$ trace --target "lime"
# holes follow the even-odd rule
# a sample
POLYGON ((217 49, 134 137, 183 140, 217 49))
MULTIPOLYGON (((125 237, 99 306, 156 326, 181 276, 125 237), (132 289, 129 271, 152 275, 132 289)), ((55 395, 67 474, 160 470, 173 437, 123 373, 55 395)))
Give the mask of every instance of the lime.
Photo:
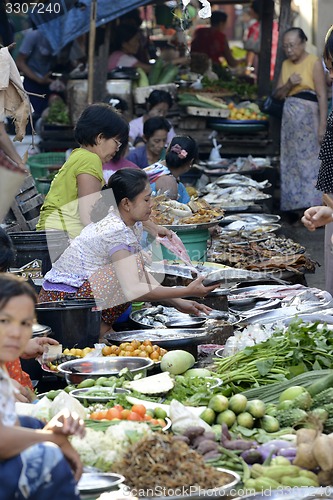
POLYGON ((229 403, 228 399, 224 396, 219 394, 215 394, 210 400, 208 404, 208 407, 214 410, 215 412, 219 413, 224 411, 229 408, 228 407, 229 403))
POLYGON ((167 413, 164 409, 160 407, 156 407, 154 410, 154 417, 157 419, 163 419, 163 420, 167 417, 167 413))
POLYGON ((212 425, 215 421, 216 415, 214 411, 210 408, 206 408, 200 415, 200 418, 205 421, 208 425, 212 425))
POLYGON ((155 414, 154 410, 150 409, 147 409, 146 412, 146 414, 152 416, 150 417, 155 418, 155 414))
POLYGON ((219 413, 218 417, 217 415, 216 423, 220 424, 225 423, 228 427, 229 428, 233 425, 236 420, 236 416, 234 412, 228 409, 223 412, 219 413))
POLYGON ((229 401, 229 409, 233 411, 234 413, 238 414, 244 412, 248 402, 246 397, 244 395, 240 394, 235 394, 237 395, 232 396, 229 401))
POLYGON ((237 415, 237 424, 238 424, 243 427, 250 429, 252 429, 254 424, 254 419, 252 415, 248 412, 243 412, 237 415))

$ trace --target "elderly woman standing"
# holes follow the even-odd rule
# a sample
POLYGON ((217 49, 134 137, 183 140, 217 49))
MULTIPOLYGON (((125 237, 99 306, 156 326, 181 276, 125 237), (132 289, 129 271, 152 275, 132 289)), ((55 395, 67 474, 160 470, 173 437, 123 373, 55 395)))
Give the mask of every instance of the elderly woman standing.
POLYGON ((320 163, 318 159, 320 145, 325 132, 327 115, 327 97, 324 71, 320 58, 305 51, 307 38, 302 29, 294 27, 287 30, 283 38, 283 48, 287 57, 283 64, 274 96, 278 99, 285 100, 283 111, 281 130, 281 211, 295 211, 308 206, 320 204, 321 194, 315 189, 320 163))

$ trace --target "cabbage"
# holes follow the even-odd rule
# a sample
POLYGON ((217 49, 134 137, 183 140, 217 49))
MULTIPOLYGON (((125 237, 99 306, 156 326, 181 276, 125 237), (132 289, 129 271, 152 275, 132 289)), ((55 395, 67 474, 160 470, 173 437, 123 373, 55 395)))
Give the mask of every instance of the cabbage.
POLYGON ((80 418, 85 419, 86 417, 86 410, 79 401, 72 396, 68 394, 64 391, 61 391, 55 398, 51 404, 50 411, 50 419, 57 414, 65 408, 72 412, 76 412, 80 418))
POLYGON ((50 420, 51 400, 44 396, 39 402, 33 405, 30 405, 33 407, 31 412, 31 416, 40 420, 44 422, 48 422, 50 420))

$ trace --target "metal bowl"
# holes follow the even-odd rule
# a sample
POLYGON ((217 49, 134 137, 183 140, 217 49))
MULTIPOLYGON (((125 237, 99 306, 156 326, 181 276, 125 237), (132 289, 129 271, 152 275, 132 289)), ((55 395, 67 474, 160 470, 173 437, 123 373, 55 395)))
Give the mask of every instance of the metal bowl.
POLYGON ((58 372, 63 373, 68 384, 72 384, 76 385, 88 378, 96 379, 102 376, 120 375, 119 373, 122 369, 126 368, 134 374, 142 373, 143 377, 147 375, 147 370, 155 364, 151 359, 136 357, 110 357, 108 358, 92 358, 88 359, 84 358, 65 362, 58 366, 58 372))

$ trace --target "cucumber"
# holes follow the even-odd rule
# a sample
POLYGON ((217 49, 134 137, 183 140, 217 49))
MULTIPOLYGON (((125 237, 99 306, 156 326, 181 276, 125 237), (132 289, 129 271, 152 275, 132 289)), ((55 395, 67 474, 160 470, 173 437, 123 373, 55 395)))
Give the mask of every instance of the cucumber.
POLYGON ((159 58, 152 67, 149 74, 149 84, 152 85, 156 85, 158 82, 160 76, 164 68, 164 63, 162 59, 160 58, 159 58))
POLYGON ((137 70, 140 76, 138 82, 138 87, 144 87, 149 86, 149 81, 147 75, 143 69, 143 68, 138 67, 137 70))
POLYGON ((158 80, 158 84, 166 84, 173 83, 175 79, 178 74, 178 67, 170 63, 165 66, 163 70, 160 74, 158 80))
POLYGON ((325 376, 323 376, 318 380, 313 383, 307 388, 309 393, 312 397, 328 389, 333 387, 333 370, 329 370, 332 372, 325 376))

